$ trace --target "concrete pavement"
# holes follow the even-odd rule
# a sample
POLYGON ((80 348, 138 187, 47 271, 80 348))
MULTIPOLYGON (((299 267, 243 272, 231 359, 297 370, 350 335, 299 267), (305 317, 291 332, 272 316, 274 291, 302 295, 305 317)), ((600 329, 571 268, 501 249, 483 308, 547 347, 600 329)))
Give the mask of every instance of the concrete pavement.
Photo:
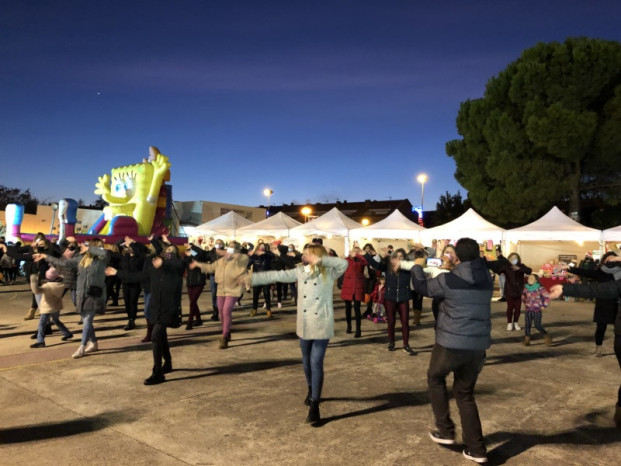
MULTIPOLYGON (((321 412, 325 424, 315 429, 303 423, 308 410, 303 404, 306 388, 295 330, 295 310, 290 304, 275 310, 275 318, 266 320, 264 312, 251 319, 248 306, 235 309, 231 348, 218 350, 219 325, 210 321, 188 332, 183 327, 169 331, 174 369, 163 385, 143 386, 152 365, 150 345, 139 343, 144 333, 144 319, 138 319, 139 328, 125 333, 123 308, 114 308, 95 320, 101 351, 76 361, 70 358, 79 341, 78 315, 65 313, 61 318, 76 335, 74 342, 61 342, 59 333, 46 337, 46 349, 29 349, 38 321, 22 321, 31 300, 26 285, 0 287, 0 398, 3 408, 0 418, 0 462, 13 465, 46 464, 216 464, 321 464, 436 465, 473 464, 461 457, 461 448, 445 449, 428 440, 432 419, 426 387, 426 372, 434 336, 429 300, 425 299, 422 326, 411 330, 411 345, 418 354, 412 357, 401 351, 399 330, 396 353, 387 352, 385 325, 363 321, 363 338, 356 340, 345 333, 343 305, 336 298, 337 334, 329 346, 325 362, 326 374, 321 412)), ((615 465, 621 463, 621 433, 613 428, 612 416, 621 374, 612 350, 612 327, 604 341, 605 358, 592 358, 593 342, 592 304, 556 301, 544 315, 543 323, 556 339, 551 348, 535 333, 531 347, 521 345, 523 332, 506 332, 503 303, 492 303, 494 342, 477 386, 477 397, 491 464, 530 465, 615 465)), ((199 303, 202 310, 210 309, 210 293, 204 293, 199 303)), ((459 426, 458 412, 452 400, 453 418, 459 426)), ((184 314, 189 309, 184 294, 184 314)))

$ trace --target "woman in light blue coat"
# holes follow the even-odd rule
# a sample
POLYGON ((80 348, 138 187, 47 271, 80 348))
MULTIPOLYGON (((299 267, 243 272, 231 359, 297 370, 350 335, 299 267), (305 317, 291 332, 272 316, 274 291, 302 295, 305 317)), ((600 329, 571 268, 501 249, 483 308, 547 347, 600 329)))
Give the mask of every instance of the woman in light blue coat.
POLYGON ((334 321, 333 298, 334 282, 347 270, 348 264, 346 260, 336 257, 330 257, 324 247, 316 244, 306 246, 303 253, 303 263, 290 270, 258 272, 252 274, 252 287, 276 282, 287 283, 297 282, 298 297, 297 304, 297 334, 300 339, 304 370, 308 387, 308 394, 304 403, 310 407, 306 422, 316 425, 320 422, 319 404, 323 382, 323 362, 329 339, 334 336, 334 321))

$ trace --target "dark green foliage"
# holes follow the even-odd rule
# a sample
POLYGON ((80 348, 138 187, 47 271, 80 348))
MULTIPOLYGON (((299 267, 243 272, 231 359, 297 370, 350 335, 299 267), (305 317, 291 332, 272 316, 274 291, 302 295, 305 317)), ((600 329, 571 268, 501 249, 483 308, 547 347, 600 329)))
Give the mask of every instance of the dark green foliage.
POLYGON ((30 193, 29 188, 24 191, 18 188, 11 188, 0 184, 0 210, 4 210, 7 204, 17 204, 24 205, 26 212, 30 213, 36 210, 39 200, 30 193))
POLYGON ((446 148, 447 154, 455 159, 457 167, 455 177, 468 191, 472 206, 492 221, 502 224, 513 223, 523 224, 537 218, 555 204, 570 202, 570 211, 578 211, 582 200, 597 197, 609 204, 616 204, 621 198, 621 45, 617 42, 572 37, 564 43, 541 43, 523 53, 521 57, 488 82, 483 98, 462 102, 457 118, 457 129, 462 138, 448 142, 446 148))
POLYGON ((440 196, 439 200, 436 205, 436 209, 433 216, 434 225, 441 225, 457 218, 467 211, 470 206, 469 200, 463 201, 461 193, 458 190, 457 194, 450 194, 447 190, 446 193, 440 196))

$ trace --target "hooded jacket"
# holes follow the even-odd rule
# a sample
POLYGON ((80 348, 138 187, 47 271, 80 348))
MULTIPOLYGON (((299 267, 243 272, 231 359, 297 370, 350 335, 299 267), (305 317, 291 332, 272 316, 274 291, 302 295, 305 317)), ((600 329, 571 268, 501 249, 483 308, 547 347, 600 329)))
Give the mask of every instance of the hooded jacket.
POLYGON ((411 270, 412 285, 416 292, 424 296, 444 299, 440 304, 438 319, 436 325, 436 343, 448 349, 467 350, 485 350, 491 346, 491 308, 490 304, 493 290, 493 283, 485 259, 477 258, 473 260, 460 263, 450 272, 439 275, 435 278, 427 279, 421 265, 414 265, 411 270))

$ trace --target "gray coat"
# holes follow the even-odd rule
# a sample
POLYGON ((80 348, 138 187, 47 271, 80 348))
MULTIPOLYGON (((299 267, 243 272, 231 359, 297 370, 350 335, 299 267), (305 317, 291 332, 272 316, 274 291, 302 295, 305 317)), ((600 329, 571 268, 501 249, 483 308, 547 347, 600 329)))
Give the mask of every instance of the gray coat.
POLYGON ((436 325, 436 343, 448 349, 467 350, 485 350, 491 346, 491 300, 493 288, 493 282, 484 260, 480 258, 458 264, 453 271, 439 275, 435 278, 427 279, 420 264, 411 268, 412 285, 416 292, 424 296, 443 299, 440 305, 438 319, 436 325))
POLYGON ((308 340, 321 339, 331 339, 334 335, 334 321, 333 298, 334 282, 347 270, 348 264, 346 260, 336 257, 322 256, 322 264, 326 269, 325 277, 317 273, 312 273, 310 266, 299 265, 293 269, 289 270, 258 272, 252 274, 252 285, 256 286, 278 282, 289 283, 297 281, 298 298, 297 305, 297 334, 300 338, 308 340))
POLYGON ((105 249, 90 246, 88 250, 95 258, 89 267, 85 268, 80 265, 83 255, 77 255, 70 259, 58 258, 47 256, 46 260, 56 267, 61 267, 65 266, 77 269, 76 300, 76 311, 82 314, 97 313, 103 313, 105 310, 106 297, 105 274, 105 269, 108 263, 108 255, 105 249), (87 291, 90 286, 97 286, 103 288, 102 296, 95 298, 87 295, 87 291))

